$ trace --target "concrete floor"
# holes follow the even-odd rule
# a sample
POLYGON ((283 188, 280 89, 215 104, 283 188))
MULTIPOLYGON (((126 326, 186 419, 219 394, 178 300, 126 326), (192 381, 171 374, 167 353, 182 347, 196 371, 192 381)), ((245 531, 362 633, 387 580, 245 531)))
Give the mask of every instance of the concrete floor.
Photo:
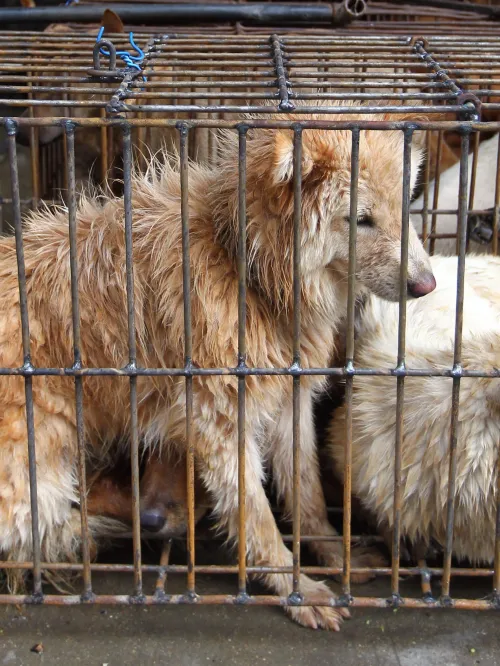
MULTIPOLYGON (((500 666, 500 614, 493 612, 476 612, 445 610, 425 610, 357 609, 339 634, 304 629, 292 623, 281 609, 272 607, 246 608, 229 606, 123 607, 66 607, 0 607, 0 664, 12 666, 38 664, 69 666, 75 664, 94 666, 127 666, 171 664, 178 666, 234 665, 243 666, 265 665, 281 666, 339 664, 346 666, 447 666, 500 666), (43 644, 43 653, 37 654, 30 651, 38 643, 43 644)), ((120 574, 95 577, 96 592, 126 593, 131 589, 131 576, 120 574)), ((198 580, 199 593, 234 593, 236 586, 235 578, 200 576, 198 580)), ((468 579, 454 584, 454 593, 457 597, 478 596, 488 593, 489 583, 468 579)), ((388 580, 379 580, 354 590, 359 595, 388 596, 388 580)), ((181 576, 169 578, 167 591, 180 593, 185 581, 181 576)), ((410 596, 419 594, 417 580, 402 582, 402 593, 410 596)), ((145 575, 145 591, 153 590, 154 578, 145 575)), ((251 585, 253 594, 261 591, 255 583, 251 585)))

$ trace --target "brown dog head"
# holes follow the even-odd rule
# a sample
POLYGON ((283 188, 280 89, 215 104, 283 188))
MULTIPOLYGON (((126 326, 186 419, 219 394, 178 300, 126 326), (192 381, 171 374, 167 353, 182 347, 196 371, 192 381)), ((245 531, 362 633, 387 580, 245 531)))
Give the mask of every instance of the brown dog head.
MULTIPOLYGON (((186 462, 185 458, 173 459, 169 456, 160 458, 152 454, 146 465, 140 484, 141 490, 140 513, 141 526, 146 530, 160 533, 166 537, 184 534, 187 530, 188 524, 188 507, 186 462)), ((204 488, 199 480, 195 476, 195 521, 197 522, 207 511, 207 498, 204 488)))
MULTIPOLYGON (((398 300, 400 288, 404 135, 401 130, 361 130, 360 135, 357 216, 357 257, 356 272, 359 284, 387 300, 398 300)), ((302 160, 301 269, 304 283, 314 280, 314 276, 330 268, 340 274, 340 279, 345 281, 348 268, 352 133, 348 130, 303 129, 302 134, 302 160)), ((250 258, 255 261, 261 285, 278 284, 282 293, 291 292, 294 195, 294 131, 286 129, 257 129, 249 131, 247 146, 247 190, 248 236, 250 244, 250 258), (273 262, 272 256, 280 258, 273 262)), ((408 249, 408 295, 417 297, 433 291, 435 283, 427 256, 410 221, 408 249)), ((422 155, 419 136, 415 133, 411 156, 411 190, 415 185, 422 155)), ((402 120, 401 115, 383 117, 365 114, 342 116, 349 120, 402 120)), ((331 116, 319 115, 286 116, 286 120, 331 120, 331 116)))

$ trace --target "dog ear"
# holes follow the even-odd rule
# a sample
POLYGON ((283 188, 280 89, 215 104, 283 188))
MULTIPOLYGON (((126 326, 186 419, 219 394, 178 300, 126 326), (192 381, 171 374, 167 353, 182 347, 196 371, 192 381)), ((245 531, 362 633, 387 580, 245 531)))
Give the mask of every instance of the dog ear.
POLYGON ((124 25, 121 19, 117 13, 107 8, 106 8, 103 14, 101 21, 101 27, 104 27, 105 31, 105 34, 114 33, 125 33, 124 25))
MULTIPOLYGON (((293 181, 293 161, 294 157, 293 136, 292 131, 278 131, 275 136, 274 149, 272 168, 272 178, 275 185, 285 184, 293 181)), ((314 163, 307 145, 302 140, 302 178, 305 178, 313 171, 314 163)))

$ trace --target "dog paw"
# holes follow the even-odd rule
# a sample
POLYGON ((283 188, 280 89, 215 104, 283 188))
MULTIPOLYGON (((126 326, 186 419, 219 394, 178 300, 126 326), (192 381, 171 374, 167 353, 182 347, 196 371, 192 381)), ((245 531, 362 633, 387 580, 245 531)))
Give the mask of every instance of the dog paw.
MULTIPOLYGON (((387 561, 380 551, 376 547, 354 546, 351 551, 351 569, 358 568, 377 568, 387 566, 387 561)), ((325 566, 338 568, 342 568, 343 564, 343 553, 341 544, 337 543, 322 544, 320 549, 317 550, 318 557, 325 566)), ((364 573, 351 573, 351 582, 354 584, 360 584, 365 583, 374 578, 376 574, 369 572, 364 573)), ((333 579, 340 581, 342 576, 338 575, 333 579)))
POLYGON ((301 592, 306 599, 326 603, 332 605, 316 606, 307 606, 287 607, 287 612, 292 619, 303 626, 314 629, 323 629, 335 631, 339 631, 344 618, 348 619, 350 615, 348 608, 342 607, 334 607, 336 596, 324 582, 320 582, 314 581, 304 576, 301 576, 301 592))
MULTIPOLYGON (((351 568, 379 568, 387 566, 387 560, 377 548, 373 547, 358 547, 352 549, 351 560, 351 568)), ((375 578, 376 574, 372 572, 368 572, 366 573, 351 573, 351 582, 354 584, 360 584, 365 583, 375 578)))
POLYGON ((324 629, 334 631, 339 631, 344 618, 349 618, 350 614, 347 608, 333 608, 329 606, 304 606, 300 607, 291 607, 287 609, 287 612, 294 621, 303 626, 314 629, 324 629))

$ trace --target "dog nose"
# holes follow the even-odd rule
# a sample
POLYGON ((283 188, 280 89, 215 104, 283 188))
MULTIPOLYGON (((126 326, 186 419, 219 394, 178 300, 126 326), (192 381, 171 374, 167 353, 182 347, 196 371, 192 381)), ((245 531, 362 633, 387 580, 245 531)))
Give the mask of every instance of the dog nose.
POLYGON ((161 530, 164 526, 166 521, 163 512, 158 509, 151 509, 147 510, 141 511, 140 516, 140 521, 141 527, 154 532, 161 530))
POLYGON ((426 295, 430 293, 435 289, 436 285, 436 281, 434 275, 430 272, 425 272, 417 281, 408 280, 407 286, 409 295, 415 298, 418 298, 426 295))

